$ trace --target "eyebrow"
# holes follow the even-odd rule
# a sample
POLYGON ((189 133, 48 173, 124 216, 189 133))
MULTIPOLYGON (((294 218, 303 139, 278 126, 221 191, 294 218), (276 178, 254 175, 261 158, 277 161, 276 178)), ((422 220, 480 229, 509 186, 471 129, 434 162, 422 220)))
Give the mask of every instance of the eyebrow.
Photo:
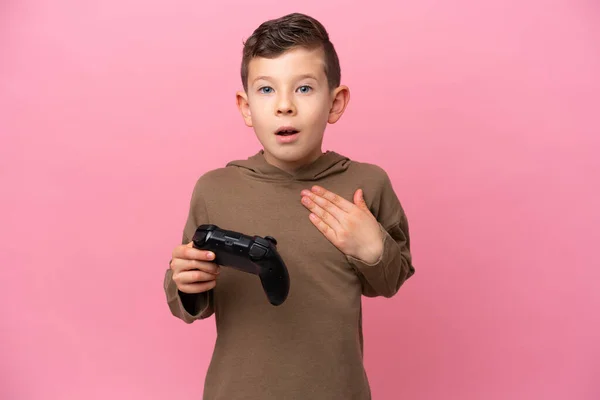
POLYGON ((259 80, 269 80, 271 79, 267 76, 259 76, 257 77, 251 82, 254 83, 259 80))
POLYGON ((315 76, 312 74, 305 74, 298 77, 299 80, 306 79, 310 79, 317 80, 316 76, 315 76))
MULTIPOLYGON (((297 77, 297 80, 308 79, 312 79, 316 81, 318 81, 318 79, 312 74, 304 74, 297 77)), ((253 85, 256 81, 261 80, 266 80, 270 81, 272 78, 268 76, 258 76, 252 81, 253 85)))

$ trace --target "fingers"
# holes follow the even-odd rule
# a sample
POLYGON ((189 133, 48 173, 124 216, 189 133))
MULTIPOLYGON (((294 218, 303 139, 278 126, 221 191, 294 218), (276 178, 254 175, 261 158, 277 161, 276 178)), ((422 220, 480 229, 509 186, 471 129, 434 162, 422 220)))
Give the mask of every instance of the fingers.
POLYGON ((353 200, 356 205, 361 208, 368 211, 368 207, 364 198, 364 194, 362 189, 357 189, 354 194, 353 200))
POLYGON ((343 211, 348 212, 352 211, 354 205, 353 203, 334 193, 319 186, 316 185, 311 188, 311 192, 317 195, 317 197, 321 197, 327 200, 332 204, 336 206, 343 211))
POLYGON ((195 293, 202 293, 214 288, 216 285, 216 280, 211 280, 213 281, 208 281, 199 283, 185 284, 178 284, 178 289, 183 292, 192 294, 195 293))
POLYGON ((335 230, 327 223, 323 221, 320 217, 313 213, 312 212, 309 216, 311 221, 320 232, 330 241, 335 244, 338 238, 335 230))
POLYGON ((200 293, 211 289, 215 287, 218 274, 214 274, 199 270, 185 270, 183 271, 174 273, 172 278, 179 290, 186 293, 200 293))
POLYGON ((193 241, 185 245, 181 245, 176 247, 173 252, 170 267, 173 271, 172 278, 179 290, 186 293, 201 293, 216 287, 216 279, 220 271, 220 266, 214 262, 215 257, 214 253, 204 250, 200 250, 193 247, 193 241))
POLYGON ((173 275, 173 279, 178 285, 178 286, 205 282, 217 280, 217 274, 213 274, 198 270, 185 270, 187 271, 182 271, 173 275))
POLYGON ((302 196, 302 203, 308 208, 312 211, 317 211, 315 212, 319 217, 323 218, 323 213, 326 212, 332 215, 338 222, 343 222, 345 215, 347 212, 343 210, 331 201, 308 190, 304 190, 301 192, 302 196))
POLYGON ((339 230, 342 228, 341 224, 344 220, 344 212, 342 211, 327 200, 317 197, 313 199, 305 196, 302 199, 302 203, 315 215, 323 222, 330 226, 333 230, 339 230))
POLYGON ((191 242, 186 245, 181 245, 176 247, 173 252, 172 257, 190 260, 209 261, 214 261, 214 253, 204 250, 200 250, 193 247, 193 242, 191 242))
POLYGON ((218 274, 220 269, 219 265, 213 262, 201 261, 189 259, 173 258, 170 265, 172 270, 177 273, 184 271, 198 270, 204 272, 212 274, 218 274))

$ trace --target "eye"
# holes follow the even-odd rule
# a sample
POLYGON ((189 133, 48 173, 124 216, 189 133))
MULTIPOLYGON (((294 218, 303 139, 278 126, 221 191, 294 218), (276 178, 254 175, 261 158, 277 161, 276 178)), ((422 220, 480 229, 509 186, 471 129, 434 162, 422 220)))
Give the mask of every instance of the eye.
POLYGON ((272 92, 274 90, 270 87, 261 87, 260 89, 259 87, 259 92, 264 94, 268 94, 272 92))
POLYGON ((311 87, 307 85, 304 85, 300 87, 297 89, 301 92, 299 93, 307 93, 312 89, 311 87))

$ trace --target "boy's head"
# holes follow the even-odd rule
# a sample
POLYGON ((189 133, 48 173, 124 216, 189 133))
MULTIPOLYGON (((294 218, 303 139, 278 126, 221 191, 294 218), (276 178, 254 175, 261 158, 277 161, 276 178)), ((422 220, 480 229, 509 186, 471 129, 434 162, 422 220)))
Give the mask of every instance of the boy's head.
POLYGON ((262 23, 244 44, 241 73, 244 92, 237 92, 237 101, 246 125, 253 127, 264 149, 267 161, 281 168, 289 171, 311 162, 321 155, 322 138, 327 123, 335 123, 341 116, 349 100, 349 88, 340 85, 340 67, 337 54, 323 25, 312 17, 295 13, 262 23), (292 132, 280 132, 283 128, 292 132))

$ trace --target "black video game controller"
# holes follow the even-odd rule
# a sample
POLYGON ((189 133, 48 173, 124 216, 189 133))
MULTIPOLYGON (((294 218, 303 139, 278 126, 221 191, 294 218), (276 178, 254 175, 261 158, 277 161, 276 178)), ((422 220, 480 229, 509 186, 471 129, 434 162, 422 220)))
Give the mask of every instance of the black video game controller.
POLYGON ((213 224, 203 224, 198 227, 192 240, 195 248, 202 250, 209 250, 215 254, 215 263, 259 276, 264 291, 270 303, 275 306, 281 305, 287 299, 290 284, 288 271, 286 266, 276 249, 277 241, 272 237, 249 236, 235 231, 224 230, 213 224))

